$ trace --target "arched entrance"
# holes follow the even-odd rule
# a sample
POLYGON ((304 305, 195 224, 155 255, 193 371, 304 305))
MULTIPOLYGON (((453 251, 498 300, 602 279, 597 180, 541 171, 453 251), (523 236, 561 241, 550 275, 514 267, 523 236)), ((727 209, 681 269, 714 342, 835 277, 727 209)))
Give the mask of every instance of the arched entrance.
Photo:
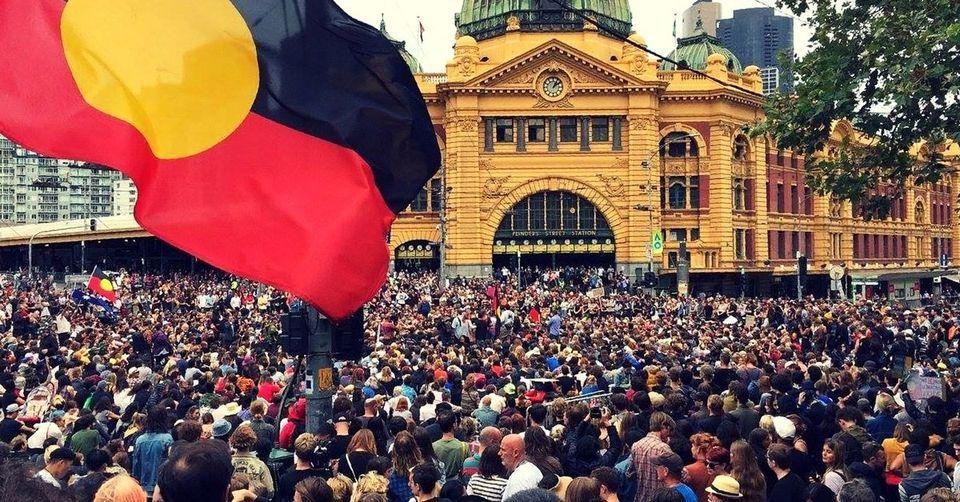
POLYGON ((395 259, 394 266, 395 270, 400 271, 424 271, 428 270, 433 271, 438 270, 440 261, 438 244, 424 240, 415 240, 405 242, 396 247, 394 255, 395 259))
POLYGON ((593 203, 581 196, 567 191, 541 191, 523 198, 506 212, 494 235, 493 250, 493 265, 497 268, 505 266, 512 268, 519 266, 551 267, 581 265, 613 265, 615 261, 615 241, 613 232, 604 216, 593 203))

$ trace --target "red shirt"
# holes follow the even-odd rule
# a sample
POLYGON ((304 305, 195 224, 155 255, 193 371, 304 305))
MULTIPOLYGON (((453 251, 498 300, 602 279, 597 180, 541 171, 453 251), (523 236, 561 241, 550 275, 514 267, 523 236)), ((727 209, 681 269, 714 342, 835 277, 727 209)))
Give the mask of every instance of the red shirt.
POLYGON ((269 403, 271 402, 275 394, 281 390, 280 386, 270 381, 266 381, 268 382, 261 383, 258 388, 258 397, 259 397, 265 400, 269 403))

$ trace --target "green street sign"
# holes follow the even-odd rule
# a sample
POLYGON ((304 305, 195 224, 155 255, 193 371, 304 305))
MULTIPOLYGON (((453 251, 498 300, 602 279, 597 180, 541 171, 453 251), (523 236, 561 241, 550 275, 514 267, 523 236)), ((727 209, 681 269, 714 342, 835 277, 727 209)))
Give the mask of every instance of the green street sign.
POLYGON ((657 256, 662 254, 664 242, 663 239, 662 231, 658 231, 653 233, 651 241, 651 247, 653 255, 657 256))

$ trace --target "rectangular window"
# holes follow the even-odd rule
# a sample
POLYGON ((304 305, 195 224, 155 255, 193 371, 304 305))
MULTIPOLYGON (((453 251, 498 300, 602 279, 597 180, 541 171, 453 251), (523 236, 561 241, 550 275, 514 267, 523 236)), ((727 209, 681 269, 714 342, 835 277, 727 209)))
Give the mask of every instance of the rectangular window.
POLYGON ((776 189, 776 213, 784 213, 785 209, 784 202, 785 204, 784 195, 784 187, 782 183, 778 183, 776 189))
POLYGON ((538 193, 540 194, 535 194, 530 197, 530 230, 543 230, 545 223, 544 207, 545 207, 545 193, 538 193))
POLYGON ((561 192, 561 201, 562 205, 561 209, 562 217, 562 228, 566 230, 577 229, 577 201, 576 196, 571 193, 565 192, 561 192))
POLYGON ((699 177, 700 176, 692 176, 689 181, 690 203, 690 208, 696 209, 700 207, 699 177))
POLYGON ((786 232, 782 231, 778 231, 777 248, 777 259, 786 259, 786 232))
POLYGON ((442 202, 443 198, 442 193, 442 186, 440 178, 435 178, 430 180, 430 210, 434 212, 438 212, 442 210, 442 202))
POLYGON ((576 142, 579 140, 577 134, 577 118, 562 118, 558 120, 560 133, 560 142, 576 142))
POLYGON ((746 254, 745 231, 742 229, 734 229, 734 240, 735 260, 742 260, 746 259, 746 254))
POLYGON ((678 253, 676 252, 669 252, 668 255, 668 268, 675 268, 677 267, 678 257, 678 253))
POLYGON ((580 229, 595 229, 595 206, 591 205, 585 205, 580 207, 579 214, 579 225, 580 229))
POLYGON ((693 228, 691 229, 690 230, 690 240, 695 241, 700 239, 700 229, 698 228, 693 228))
POLYGON ((669 207, 671 209, 686 209, 686 188, 685 183, 686 179, 683 177, 671 177, 668 179, 669 207))
POLYGON ((744 180, 741 178, 735 178, 733 181, 733 202, 734 210, 744 210, 746 206, 746 196, 744 184, 744 180))
POLYGON ((608 117, 594 117, 591 119, 592 137, 592 142, 604 142, 609 141, 610 132, 609 121, 608 117))
POLYGON ((798 187, 795 185, 791 185, 790 191, 791 209, 790 213, 799 214, 800 212, 800 205, 798 187))
POLYGON ((679 242, 687 240, 687 230, 683 228, 678 229, 668 229, 667 234, 667 240, 679 242))
POLYGON ((810 187, 804 187, 804 197, 803 201, 804 209, 804 214, 809 215, 813 215, 813 204, 812 191, 810 187))
POLYGON ((527 125, 528 133, 527 140, 532 143, 535 142, 546 142, 546 124, 544 119, 527 119, 527 125))
POLYGON ((514 119, 496 119, 496 141, 499 143, 514 143, 514 119))
POLYGON ((560 192, 548 192, 546 195, 546 226, 547 230, 559 230, 561 223, 561 209, 560 192))
POLYGON ((427 209, 427 203, 428 197, 426 188, 422 188, 418 193, 415 199, 410 203, 409 210, 413 212, 425 212, 427 209))

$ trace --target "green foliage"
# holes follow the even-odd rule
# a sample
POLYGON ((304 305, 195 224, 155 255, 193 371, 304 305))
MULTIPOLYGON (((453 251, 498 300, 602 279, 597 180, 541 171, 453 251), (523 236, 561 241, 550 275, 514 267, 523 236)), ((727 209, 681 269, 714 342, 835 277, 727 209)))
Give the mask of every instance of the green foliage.
POLYGON ((795 95, 775 95, 766 103, 767 120, 752 130, 755 135, 771 134, 782 148, 789 148, 808 156, 808 183, 819 193, 832 193, 839 198, 858 202, 869 216, 885 216, 891 198, 900 195, 907 183, 921 184, 939 181, 950 169, 935 147, 949 140, 960 141, 960 0, 779 0, 779 5, 791 10, 814 30, 809 53, 792 64, 797 80, 795 95), (845 119, 870 140, 866 146, 862 141, 846 141, 812 161, 811 154, 824 150, 834 123, 845 119), (931 145, 928 155, 916 159, 909 155, 910 148, 922 142, 931 145), (893 194, 877 194, 872 189, 882 186, 893 186, 893 194))

